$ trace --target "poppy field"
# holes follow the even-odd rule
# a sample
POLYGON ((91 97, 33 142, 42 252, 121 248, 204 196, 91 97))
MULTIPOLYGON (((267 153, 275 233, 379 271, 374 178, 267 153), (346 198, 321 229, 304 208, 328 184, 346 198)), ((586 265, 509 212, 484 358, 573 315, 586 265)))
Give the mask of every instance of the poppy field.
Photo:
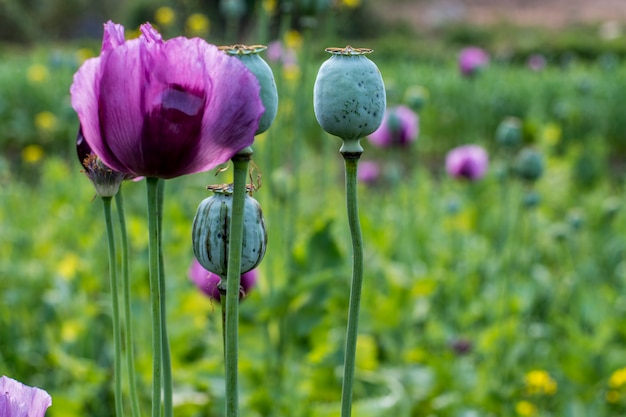
MULTIPOLYGON (((248 135, 253 153, 245 175, 249 193, 261 206, 268 241, 254 267, 241 276, 238 309, 238 405, 243 416, 328 417, 341 415, 342 387, 354 253, 348 218, 342 140, 322 129, 314 102, 319 68, 332 56, 325 47, 361 46, 383 76, 386 107, 375 130, 362 136, 356 188, 363 245, 363 281, 356 346, 352 414, 359 417, 618 416, 626 414, 626 216, 624 212, 626 60, 624 35, 604 39, 597 27, 572 29, 558 46, 548 41, 506 43, 499 28, 477 34, 467 27, 431 42, 395 30, 375 38, 324 36, 304 27, 280 32, 259 54, 272 70, 277 93, 276 116, 255 132, 263 110, 242 86, 254 78, 222 50, 206 48, 237 82, 227 93, 216 85, 210 93, 248 118, 202 119, 230 143, 248 135), (593 37, 597 50, 588 49, 588 37, 593 37)), ((166 49, 155 28, 144 26, 140 42, 133 30, 110 24, 101 39, 20 48, 9 44, 0 46, 0 367, 1 374, 46 391, 52 399, 47 417, 103 417, 149 415, 154 392, 153 267, 160 261, 154 257, 150 191, 160 176, 163 195, 160 263, 172 375, 172 406, 175 417, 224 416, 227 401, 221 280, 200 266, 194 221, 200 203, 237 176, 230 154, 211 166, 194 158, 180 166, 142 159, 140 164, 93 139, 107 129, 88 125, 85 85, 93 85, 88 60, 136 45, 166 49), (113 256, 103 209, 103 192, 90 181, 102 166, 77 154, 77 134, 118 171, 131 167, 107 198, 112 205, 113 256), (123 338, 114 337, 111 264, 122 282, 127 267, 131 300, 120 299, 123 338), (118 343, 126 360, 131 326, 134 362, 119 361, 118 343)), ((192 117, 195 108, 182 106, 172 119, 192 117)), ((180 85, 162 107, 180 105, 180 85)), ((103 106, 99 112, 117 120, 119 109, 103 106)), ((161 25, 164 40, 182 35, 161 25)), ((175 152, 164 145, 161 160, 175 152)), ((201 36, 209 43, 217 43, 208 31, 201 36)), ((166 128, 165 140, 181 131, 166 128)), ((228 77, 205 70, 225 84, 228 77)))

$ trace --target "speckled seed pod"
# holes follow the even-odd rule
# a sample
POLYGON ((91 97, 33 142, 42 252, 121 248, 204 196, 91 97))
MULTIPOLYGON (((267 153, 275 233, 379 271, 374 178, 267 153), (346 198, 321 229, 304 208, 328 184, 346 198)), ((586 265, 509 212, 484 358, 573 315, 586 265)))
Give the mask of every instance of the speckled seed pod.
MULTIPOLYGON (((225 279, 227 275, 229 247, 229 238, 232 210, 232 187, 225 187, 213 190, 216 194, 203 200, 200 204, 193 222, 192 231, 192 239, 194 254, 199 263, 207 270, 225 279)), ((244 209, 243 239, 241 263, 241 274, 246 273, 259 265, 264 256, 267 244, 267 238, 263 215, 259 203, 252 197, 246 194, 244 209)))
POLYGON ((386 93, 381 73, 375 64, 364 55, 373 51, 369 49, 354 49, 348 46, 344 48, 329 48, 325 50, 333 55, 320 66, 314 86, 314 111, 318 122, 323 129, 329 133, 345 140, 356 140, 368 135, 378 129, 382 121, 386 106, 386 93))
POLYGON ((270 67, 267 63, 259 54, 268 48, 263 45, 255 45, 249 46, 237 44, 237 45, 218 47, 223 51, 230 55, 237 57, 257 78, 261 87, 260 96, 265 108, 265 111, 260 121, 256 134, 262 133, 270 127, 276 117, 278 105, 278 96, 277 89, 273 73, 270 67))

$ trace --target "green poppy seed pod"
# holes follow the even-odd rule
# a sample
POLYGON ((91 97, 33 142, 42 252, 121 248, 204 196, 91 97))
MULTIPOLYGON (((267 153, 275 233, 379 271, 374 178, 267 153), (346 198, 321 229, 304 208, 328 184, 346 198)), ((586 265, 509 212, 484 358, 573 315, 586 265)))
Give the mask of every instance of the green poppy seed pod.
POLYGON ((265 132, 271 125, 276 117, 278 106, 278 96, 277 89, 273 73, 270 67, 267 63, 259 54, 268 48, 263 45, 255 45, 249 46, 237 44, 237 45, 218 47, 229 55, 237 57, 256 77, 260 84, 260 97, 265 108, 265 111, 259 122, 258 128, 255 134, 259 134, 265 132))
POLYGON ((515 174, 524 180, 531 182, 534 182, 542 176, 544 169, 544 162, 542 154, 540 152, 530 148, 522 149, 515 159, 513 168, 515 174))
MULTIPOLYGON (((228 267, 229 238, 232 210, 232 186, 213 187, 214 195, 203 200, 199 205, 192 225, 192 239, 194 254, 199 263, 207 270, 226 279, 228 267)), ((264 256, 267 244, 267 238, 263 215, 259 203, 253 198, 246 194, 244 206, 243 233, 241 264, 241 274, 246 273, 259 265, 264 256)))
POLYGON ((356 148, 360 149, 358 143, 359 139, 370 134, 378 129, 382 122, 386 106, 386 95, 385 88, 381 74, 374 62, 368 59, 365 55, 373 51, 369 49, 356 49, 349 46, 343 48, 329 48, 325 50, 333 55, 320 66, 314 85, 314 111, 318 122, 325 131, 344 140, 344 147, 346 141, 355 142, 356 148))
POLYGON ((504 147, 508 148, 512 148, 521 144, 522 140, 522 131, 521 122, 518 118, 514 117, 507 117, 499 124, 496 130, 496 139, 499 144, 504 147))
POLYGON ((420 85, 413 85, 408 88, 405 93, 404 98, 405 103, 412 109, 415 111, 421 110, 429 100, 429 91, 424 87, 420 85))

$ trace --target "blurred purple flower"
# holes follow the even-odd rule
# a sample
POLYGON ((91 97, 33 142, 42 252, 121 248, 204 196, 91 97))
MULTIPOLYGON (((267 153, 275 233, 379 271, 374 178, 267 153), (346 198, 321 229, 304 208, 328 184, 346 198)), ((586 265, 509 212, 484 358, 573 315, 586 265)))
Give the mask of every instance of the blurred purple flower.
POLYGON ((450 348, 458 355, 465 355, 471 352, 473 345, 471 341, 467 339, 463 338, 453 340, 450 344, 450 348))
POLYGON ((534 71, 539 71, 543 69, 546 65, 546 60, 544 56, 540 54, 534 54, 528 57, 527 64, 530 69, 534 71))
POLYGON ((179 37, 164 41, 159 33, 147 23, 141 26, 141 38, 125 41, 123 26, 109 21, 105 24, 101 55, 86 61, 76 73, 70 90, 72 105, 78 116, 86 142, 109 168, 134 176, 169 178, 209 170, 227 161, 238 151, 252 144, 257 127, 264 110, 259 94, 260 87, 256 78, 239 59, 229 56, 201 39, 179 37))
POLYGON ((462 49, 459 55, 458 63, 461 74, 465 76, 472 76, 488 65, 489 61, 489 56, 487 52, 481 48, 477 47, 468 47, 463 49, 462 49))
POLYGON ((358 166, 358 171, 357 173, 359 181, 370 185, 376 183, 380 175, 380 168, 377 162, 371 161, 361 161, 358 166))
POLYGON ((279 63, 286 66, 293 65, 297 65, 297 55, 295 51, 291 48, 286 48, 280 40, 276 40, 269 43, 268 46, 266 55, 269 62, 274 63, 279 63))
MULTIPOLYGON (((220 277, 217 275, 208 271, 194 258, 191 266, 189 270, 189 275, 190 279, 205 295, 218 302, 220 302, 220 294, 218 289, 218 285, 220 281, 220 277)), ((254 269, 241 275, 240 288, 240 300, 246 297, 250 290, 255 286, 257 279, 257 270, 254 269)))
POLYGON ((380 127, 368 136, 369 141, 374 145, 381 148, 393 146, 407 146, 418 138, 419 131, 419 118, 417 114, 407 106, 401 105, 393 107, 387 108, 380 127))
POLYGON ((455 178, 463 178, 472 181, 478 180, 484 176, 488 168, 489 163, 488 159, 488 155, 485 149, 477 145, 464 145, 455 148, 449 151, 446 157, 446 169, 449 175, 455 178))
POLYGON ((46 410, 51 406, 52 400, 49 394, 45 391, 39 388, 27 386, 15 380, 5 376, 0 377, 0 417, 42 417, 46 414, 46 410))

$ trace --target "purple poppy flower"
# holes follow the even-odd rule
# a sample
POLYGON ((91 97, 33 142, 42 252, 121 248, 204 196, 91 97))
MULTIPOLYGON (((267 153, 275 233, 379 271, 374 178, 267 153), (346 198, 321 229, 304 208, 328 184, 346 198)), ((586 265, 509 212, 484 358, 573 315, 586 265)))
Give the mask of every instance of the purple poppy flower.
POLYGON ((358 171, 357 173, 359 181, 363 182, 370 185, 376 183, 380 175, 380 168, 377 162, 371 161, 361 161, 358 166, 358 171))
POLYGON ((527 64, 530 69, 534 71, 541 71, 546 65, 546 60, 544 56, 540 54, 534 54, 528 57, 527 64))
MULTIPOLYGON (((206 295, 212 299, 218 302, 220 301, 220 294, 217 287, 220 281, 220 277, 217 275, 208 271, 194 258, 189 271, 190 280, 206 295)), ((257 273, 256 269, 254 269, 241 275, 240 288, 240 300, 246 297, 250 290, 255 286, 257 279, 257 273)))
POLYGON ((189 39, 180 36, 163 42, 160 34, 147 23, 141 26, 142 35, 137 39, 125 41, 123 26, 109 22, 105 24, 101 55, 86 61, 76 73, 70 90, 72 105, 78 116, 86 142, 107 166, 114 170, 135 176, 167 178, 209 170, 227 161, 238 151, 252 144, 257 127, 264 110, 259 94, 260 87, 256 78, 239 60, 220 51, 199 38, 189 39))
POLYGON ((280 40, 274 40, 268 44, 267 53, 267 58, 269 62, 274 63, 280 63, 285 66, 297 65, 297 56, 296 52, 293 48, 285 47, 280 40))
POLYGON ((455 148, 448 152, 446 159, 446 169, 449 175, 456 178, 462 178, 474 181, 483 177, 488 169, 488 155, 485 149, 477 145, 464 145, 455 148))
POLYGON ((459 55, 458 63, 461 74, 465 76, 473 76, 480 70, 489 64, 489 56, 486 51, 478 47, 468 47, 463 49, 462 49, 459 55))
POLYGON ((419 132, 419 118, 417 114, 407 106, 399 105, 399 106, 388 108, 385 113, 380 127, 368 136, 369 141, 374 145, 378 147, 401 146, 406 146, 417 139, 419 132))
POLYGON ((5 376, 0 377, 0 416, 5 417, 43 417, 52 403, 50 395, 45 391, 39 388, 27 386, 15 380, 5 376))

